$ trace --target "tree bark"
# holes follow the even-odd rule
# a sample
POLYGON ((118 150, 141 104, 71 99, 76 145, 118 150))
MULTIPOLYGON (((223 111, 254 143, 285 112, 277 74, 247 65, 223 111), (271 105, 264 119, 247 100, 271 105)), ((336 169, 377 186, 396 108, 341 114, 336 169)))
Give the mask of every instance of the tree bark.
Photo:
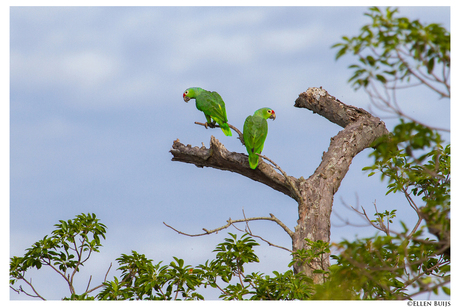
MULTIPOLYGON (((323 153, 322 161, 314 173, 307 179, 294 177, 281 174, 274 167, 260 159, 258 167, 254 170, 250 169, 247 155, 242 153, 230 152, 213 136, 211 137, 210 148, 186 146, 176 140, 170 152, 173 156, 172 160, 195 164, 198 167, 210 167, 235 172, 264 184, 293 198, 298 204, 298 221, 292 239, 293 252, 306 247, 305 238, 315 241, 320 240, 330 243, 330 218, 332 210, 333 198, 348 170, 353 158, 361 151, 371 145, 374 140, 388 132, 383 121, 362 109, 347 105, 330 95, 323 88, 310 88, 305 92, 301 93, 295 102, 295 107, 308 109, 326 118, 330 121, 345 128, 332 138, 327 152, 323 153)), ((298 263, 294 265, 294 272, 303 272, 317 283, 323 283, 322 275, 312 273, 316 269, 327 270, 329 266, 329 253, 317 261, 307 264, 298 263)))

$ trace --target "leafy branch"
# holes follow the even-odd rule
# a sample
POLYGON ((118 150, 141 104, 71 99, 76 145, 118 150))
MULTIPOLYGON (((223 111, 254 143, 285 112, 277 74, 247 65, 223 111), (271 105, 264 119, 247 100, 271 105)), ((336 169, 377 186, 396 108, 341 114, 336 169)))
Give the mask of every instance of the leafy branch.
MULTIPOLYGON (((349 80, 355 89, 364 88, 374 105, 381 110, 386 111, 420 124, 417 120, 402 111, 397 102, 396 91, 406 88, 422 85, 440 95, 441 98, 450 98, 450 34, 445 28, 438 24, 432 24, 424 25, 417 20, 411 21, 407 18, 394 16, 398 13, 398 9, 387 8, 384 11, 376 7, 372 7, 365 15, 371 18, 372 22, 362 27, 359 35, 352 37, 342 36, 342 42, 335 44, 331 48, 338 48, 336 60, 349 53, 358 57, 358 63, 349 66, 354 72, 349 80)), ((449 129, 429 127, 436 130, 449 131, 449 129)))
POLYGON ((23 292, 30 296, 44 299, 33 286, 31 281, 27 281, 25 277, 26 272, 32 268, 40 269, 43 266, 48 266, 61 276, 68 285, 71 297, 77 296, 74 286, 74 279, 75 275, 88 260, 93 252, 98 252, 101 245, 100 238, 105 239, 106 226, 100 223, 94 214, 79 214, 75 219, 66 221, 60 220, 59 224, 54 225, 56 228, 50 237, 46 236, 41 240, 35 243, 29 248, 23 257, 12 257, 10 261, 10 288, 18 292, 23 292), (24 290, 21 285, 15 289, 15 284, 21 281, 25 282, 36 295, 32 295, 24 290))

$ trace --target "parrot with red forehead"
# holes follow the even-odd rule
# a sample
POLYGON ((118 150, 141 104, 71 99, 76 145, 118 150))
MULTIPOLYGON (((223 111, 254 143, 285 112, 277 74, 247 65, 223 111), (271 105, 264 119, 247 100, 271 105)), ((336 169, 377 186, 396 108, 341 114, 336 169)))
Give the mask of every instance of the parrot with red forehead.
POLYGON ((219 125, 221 129, 226 136, 232 136, 231 131, 227 123, 228 122, 226 113, 225 104, 223 100, 220 95, 216 92, 211 92, 198 87, 192 87, 185 90, 183 94, 183 98, 185 102, 187 102, 192 99, 196 99, 196 108, 204 113, 206 118, 206 126, 215 127, 215 122, 219 125))
POLYGON ((249 155, 249 164, 252 169, 254 169, 258 166, 259 156, 256 154, 261 154, 264 146, 264 143, 268 133, 268 126, 267 119, 269 118, 275 120, 276 116, 275 111, 270 108, 265 107, 257 110, 254 114, 247 117, 244 123, 243 132, 243 136, 246 148, 249 155))

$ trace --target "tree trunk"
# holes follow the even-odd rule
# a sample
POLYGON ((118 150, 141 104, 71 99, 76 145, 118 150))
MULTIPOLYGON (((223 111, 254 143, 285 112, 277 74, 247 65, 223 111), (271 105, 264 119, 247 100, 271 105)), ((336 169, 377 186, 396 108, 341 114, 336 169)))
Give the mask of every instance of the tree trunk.
MULTIPOLYGON (((259 166, 254 170, 250 169, 247 155, 242 153, 230 152, 215 138, 211 137, 210 148, 186 146, 175 140, 171 152, 173 156, 172 160, 195 164, 198 167, 210 167, 235 172, 262 183, 295 199, 298 203, 298 211, 299 219, 294 231, 291 235, 293 251, 307 248, 305 238, 315 241, 320 240, 330 243, 330 218, 332 210, 333 198, 348 170, 354 156, 364 149, 370 146, 374 140, 383 135, 388 133, 384 123, 378 118, 373 116, 365 110, 344 104, 321 88, 310 88, 305 92, 301 93, 295 102, 295 107, 308 109, 345 128, 332 138, 327 152, 323 153, 322 161, 314 173, 307 179, 288 176, 284 173, 277 172, 277 168, 259 159, 259 166)), ((329 253, 317 261, 307 264, 298 263, 294 265, 294 272, 303 272, 317 283, 323 283, 322 274, 313 274, 316 269, 327 270, 329 266, 329 253)))

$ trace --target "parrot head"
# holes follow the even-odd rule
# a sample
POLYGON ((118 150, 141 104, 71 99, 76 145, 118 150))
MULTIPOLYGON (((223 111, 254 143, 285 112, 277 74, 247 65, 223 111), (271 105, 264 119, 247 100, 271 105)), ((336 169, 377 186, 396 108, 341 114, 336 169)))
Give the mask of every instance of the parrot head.
POLYGON ((275 120, 276 116, 275 111, 273 109, 269 108, 265 107, 267 108, 262 108, 256 111, 254 115, 257 114, 265 118, 266 119, 270 119, 268 118, 275 120))
POLYGON ((196 95, 195 90, 198 88, 189 88, 185 90, 183 94, 183 98, 185 102, 188 102, 190 99, 195 98, 196 98, 196 95))
POLYGON ((274 110, 270 109, 266 111, 268 112, 267 113, 271 114, 269 115, 271 116, 267 117, 273 120, 277 119, 276 118, 276 115, 274 110))

